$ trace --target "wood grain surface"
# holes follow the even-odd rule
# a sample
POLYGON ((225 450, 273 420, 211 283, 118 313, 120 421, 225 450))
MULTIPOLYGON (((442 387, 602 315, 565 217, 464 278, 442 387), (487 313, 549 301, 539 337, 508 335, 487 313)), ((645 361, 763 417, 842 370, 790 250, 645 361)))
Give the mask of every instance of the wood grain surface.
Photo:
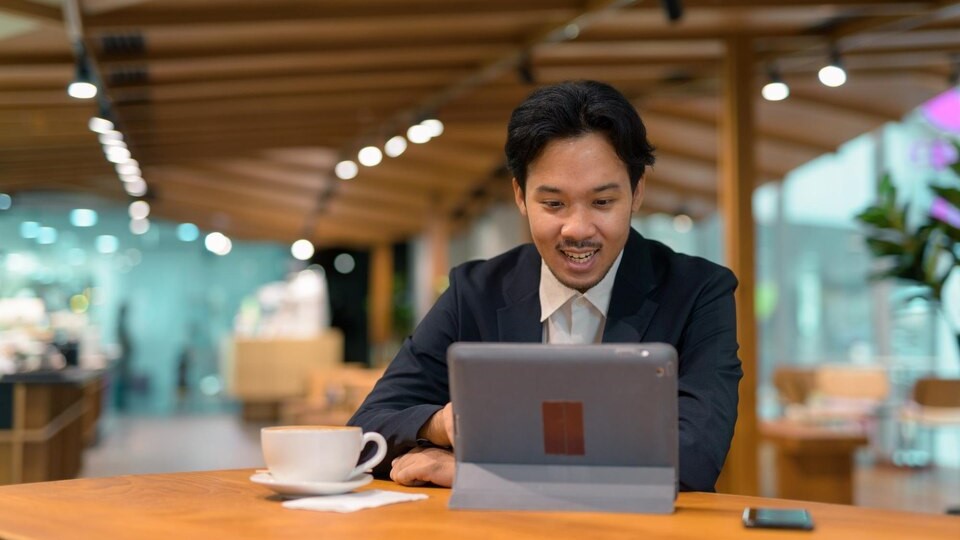
POLYGON ((404 488, 387 481, 376 481, 366 488, 428 493, 430 499, 345 514, 283 509, 279 498, 266 488, 248 481, 253 469, 87 479, 0 487, 0 538, 5 540, 45 538, 98 539, 279 538, 441 539, 612 538, 728 539, 870 538, 878 540, 898 538, 958 540, 960 518, 784 500, 701 493, 681 493, 674 515, 647 515, 583 513, 448 511, 449 490, 437 488, 404 488), (813 533, 744 529, 739 519, 745 506, 802 507, 810 509, 817 527, 813 533))

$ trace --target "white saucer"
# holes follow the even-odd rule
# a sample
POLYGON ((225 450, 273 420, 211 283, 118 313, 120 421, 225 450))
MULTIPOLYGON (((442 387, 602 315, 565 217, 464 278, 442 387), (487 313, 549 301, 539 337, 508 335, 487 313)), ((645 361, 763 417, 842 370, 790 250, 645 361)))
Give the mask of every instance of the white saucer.
POLYGON ((282 482, 274 479, 269 472, 258 472, 249 478, 253 482, 268 487, 282 496, 289 498, 323 495, 330 495, 346 493, 371 482, 373 478, 371 474, 365 474, 344 482, 300 482, 292 481, 282 482))

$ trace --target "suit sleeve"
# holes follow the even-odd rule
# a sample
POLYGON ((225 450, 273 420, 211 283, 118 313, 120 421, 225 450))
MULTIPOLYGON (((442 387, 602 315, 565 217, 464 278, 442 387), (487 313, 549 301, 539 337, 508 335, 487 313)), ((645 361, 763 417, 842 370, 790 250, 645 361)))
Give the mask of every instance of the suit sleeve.
POLYGON ((738 282, 729 270, 722 268, 712 276, 697 298, 694 308, 683 331, 679 345, 679 373, 680 489, 688 491, 714 491, 716 482, 730 446, 737 417, 738 385, 743 373, 738 355, 734 292, 738 282))
POLYGON ((415 330, 404 342, 400 350, 374 388, 348 422, 348 425, 361 427, 365 432, 374 431, 383 435, 389 444, 386 457, 373 471, 380 476, 389 474, 391 461, 417 445, 417 433, 430 417, 449 401, 449 396, 446 351, 459 335, 457 312, 456 279, 451 273, 450 285, 415 330))

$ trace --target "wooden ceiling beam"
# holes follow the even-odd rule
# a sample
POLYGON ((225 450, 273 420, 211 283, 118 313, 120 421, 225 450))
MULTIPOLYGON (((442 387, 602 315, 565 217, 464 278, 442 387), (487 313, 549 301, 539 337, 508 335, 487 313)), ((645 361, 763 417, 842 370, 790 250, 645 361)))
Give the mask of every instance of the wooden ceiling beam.
POLYGON ((358 20, 387 22, 416 17, 442 19, 452 17, 491 18, 541 17, 546 13, 567 12, 578 7, 580 3, 574 0, 525 0, 521 2, 502 0, 463 0, 456 2, 409 0, 399 3, 380 0, 366 0, 361 4, 354 2, 335 2, 287 1, 279 5, 251 3, 226 9, 219 5, 198 4, 186 9, 181 6, 165 6, 162 2, 85 17, 85 25, 100 30, 114 28, 145 28, 169 26, 179 27, 196 25, 207 27, 292 21, 353 22, 358 20))
POLYGON ((396 72, 355 73, 308 76, 279 76, 221 81, 198 81, 167 84, 151 82, 146 86, 113 86, 114 99, 123 102, 126 96, 147 96, 154 103, 164 102, 208 100, 225 98, 236 99, 262 97, 311 95, 315 100, 323 100, 325 96, 379 88, 389 88, 394 91, 409 89, 419 90, 435 88, 462 76, 469 71, 461 69, 421 69, 396 72))
POLYGON ((63 25, 63 16, 60 9, 56 7, 27 0, 0 0, 0 11, 12 15, 22 17, 44 23, 63 25))
POLYGON ((823 109, 833 114, 842 114, 859 116, 879 125, 888 122, 901 120, 903 112, 883 108, 873 105, 862 95, 849 96, 853 99, 841 99, 826 96, 822 93, 814 93, 798 89, 792 89, 789 97, 791 101, 823 109))
POLYGON ((181 101, 173 103, 160 103, 140 102, 118 103, 114 105, 126 120, 133 123, 142 119, 165 118, 196 122, 200 122, 208 118, 242 117, 248 114, 256 115, 266 111, 278 114, 299 112, 306 115, 331 111, 395 108, 418 98, 422 92, 408 91, 392 91, 388 89, 369 90, 326 96, 322 100, 311 94, 293 95, 274 97, 181 101))
MULTIPOLYGON (((835 151, 836 147, 825 143, 816 135, 810 136, 791 130, 786 126, 768 126, 758 127, 757 131, 759 138, 782 144, 800 147, 822 153, 827 153, 835 151)), ((654 104, 641 104, 641 118, 645 114, 644 111, 649 111, 654 113, 697 123, 713 130, 717 130, 717 111, 706 112, 698 109, 684 106, 682 102, 673 103, 661 100, 654 104)))
POLYGON ((265 184, 253 185, 236 181, 232 175, 211 175, 205 172, 181 167, 155 168, 150 174, 149 184, 151 189, 155 188, 161 193, 168 187, 175 184, 190 189, 196 188, 215 196, 217 192, 247 200, 252 204, 272 206, 302 213, 312 206, 312 198, 315 194, 290 193, 265 184))

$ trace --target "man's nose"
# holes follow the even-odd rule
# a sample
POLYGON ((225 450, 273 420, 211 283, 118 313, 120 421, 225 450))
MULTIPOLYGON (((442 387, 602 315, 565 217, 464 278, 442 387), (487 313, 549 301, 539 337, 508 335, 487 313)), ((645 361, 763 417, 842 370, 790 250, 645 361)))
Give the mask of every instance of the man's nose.
POLYGON ((583 240, 591 237, 596 233, 596 228, 589 209, 574 207, 568 216, 562 229, 562 234, 564 238, 575 240, 583 240))

